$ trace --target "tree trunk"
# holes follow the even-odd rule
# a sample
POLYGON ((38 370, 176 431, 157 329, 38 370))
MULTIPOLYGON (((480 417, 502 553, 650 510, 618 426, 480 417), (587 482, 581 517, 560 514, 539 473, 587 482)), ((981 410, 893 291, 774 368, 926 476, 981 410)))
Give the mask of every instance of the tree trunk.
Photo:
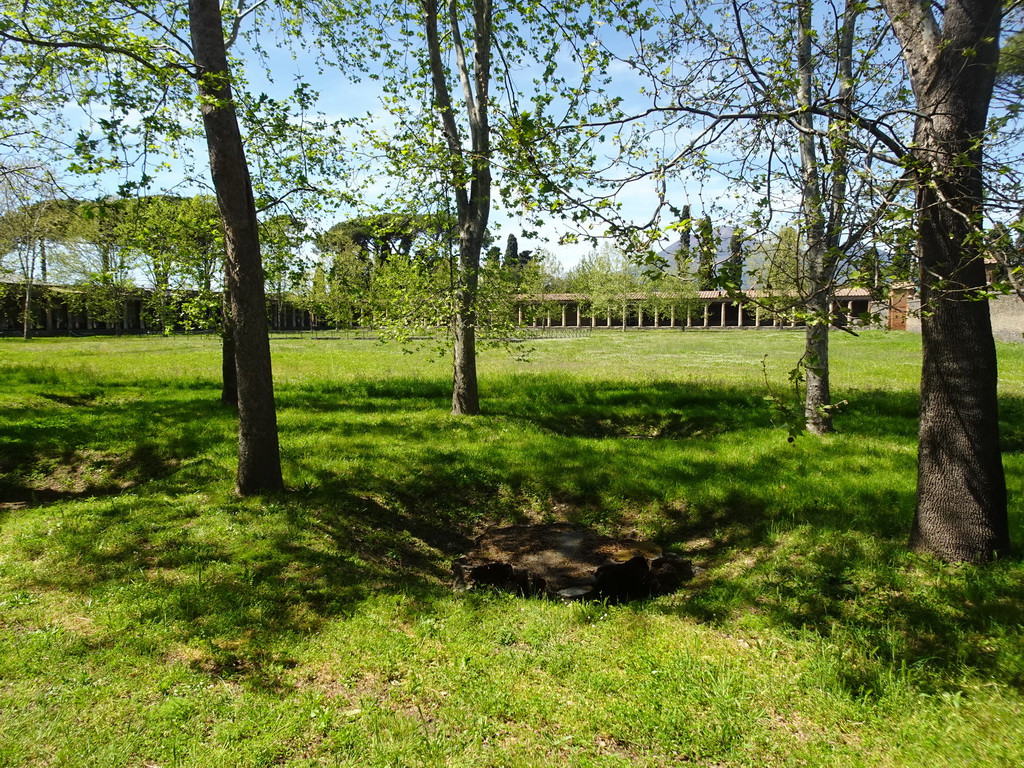
POLYGON ((475 349, 477 316, 476 303, 479 257, 479 245, 474 252, 472 239, 468 236, 461 236, 458 277, 460 284, 456 292, 456 309, 453 321, 453 339, 454 343, 452 413, 456 415, 476 415, 480 413, 475 349))
POLYGON ((30 278, 26 277, 23 301, 23 340, 29 340, 32 336, 32 282, 30 278))
POLYGON ((829 326, 827 320, 827 299, 824 306, 809 307, 811 315, 806 326, 805 348, 803 361, 805 376, 805 425, 808 432, 819 436, 833 431, 832 417, 828 408, 831 404, 829 348, 829 326))
POLYGON ((448 70, 442 60, 438 0, 423 0, 422 7, 435 107, 443 131, 455 197, 459 231, 459 258, 456 273, 456 306, 452 322, 454 343, 452 413, 456 415, 475 415, 480 412, 476 365, 477 291, 482 248, 491 206, 491 183, 490 132, 488 112, 492 41, 492 0, 473 0, 473 66, 468 65, 458 17, 460 5, 452 0, 448 7, 451 42, 461 83, 470 137, 469 151, 463 146, 462 133, 455 119, 453 103, 448 83, 448 70))
POLYGON ((234 328, 231 318, 231 308, 228 289, 224 289, 221 308, 222 358, 222 386, 221 403, 227 407, 238 408, 238 390, 235 353, 234 328))
POLYGON ((996 356, 987 302, 983 294, 986 285, 981 236, 983 194, 982 143, 993 86, 1001 11, 1001 0, 947 3, 940 27, 929 6, 906 0, 883 1, 900 41, 918 108, 910 167, 917 187, 918 251, 921 279, 923 360, 921 388, 917 506, 910 542, 911 548, 954 562, 981 562, 1009 549, 1006 491, 999 444, 996 356))
POLYGON ((808 298, 804 306, 807 313, 805 349, 803 361, 806 380, 805 401, 805 426, 810 433, 821 435, 832 431, 832 417, 827 409, 831 402, 829 372, 829 319, 828 293, 832 287, 828 267, 826 228, 813 118, 809 109, 813 101, 814 58, 812 54, 812 0, 800 0, 798 7, 798 44, 797 56, 799 79, 796 104, 803 109, 796 119, 802 130, 799 139, 802 179, 802 214, 805 233, 804 252, 806 267, 808 298))
POLYGON ((224 228, 226 261, 226 277, 234 334, 239 421, 239 457, 236 490, 242 495, 283 489, 276 417, 263 274, 259 244, 258 225, 251 181, 232 98, 219 0, 189 0, 191 34, 197 72, 203 122, 209 151, 212 179, 224 228))

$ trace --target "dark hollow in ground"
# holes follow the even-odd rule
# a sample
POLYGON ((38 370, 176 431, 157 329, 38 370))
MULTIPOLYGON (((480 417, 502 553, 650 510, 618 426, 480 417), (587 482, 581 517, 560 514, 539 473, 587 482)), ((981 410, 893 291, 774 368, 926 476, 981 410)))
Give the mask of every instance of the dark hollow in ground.
POLYGON ((476 547, 453 563, 456 589, 464 590, 486 585, 523 594, 540 594, 564 600, 605 598, 614 601, 644 597, 673 592, 694 575, 690 562, 651 543, 608 537, 564 523, 539 525, 524 525, 490 529, 476 539, 476 547))

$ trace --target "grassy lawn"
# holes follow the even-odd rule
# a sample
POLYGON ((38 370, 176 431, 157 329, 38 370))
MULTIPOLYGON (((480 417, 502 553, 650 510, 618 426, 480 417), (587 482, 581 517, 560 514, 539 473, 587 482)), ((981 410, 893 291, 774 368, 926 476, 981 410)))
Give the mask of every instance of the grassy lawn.
MULTIPOLYGON (((528 363, 496 350, 481 355, 482 417, 450 417, 450 364, 433 354, 353 339, 278 338, 273 344, 287 495, 241 500, 232 495, 236 441, 233 415, 219 405, 219 346, 215 338, 0 340, 0 766, 173 766, 1024 766, 1024 565, 1015 557, 981 568, 947 566, 904 551, 914 504, 919 337, 877 332, 832 336, 837 435, 787 442, 786 426, 764 397, 787 394, 786 375, 802 347, 799 333, 767 331, 599 333, 588 338, 535 341, 528 363), (567 604, 488 593, 452 594, 449 563, 490 523, 567 520, 614 534, 650 538, 699 565, 698 576, 677 594, 622 605, 567 604)), ((1014 542, 1024 543, 1024 345, 1000 345, 1002 427, 1014 542)))

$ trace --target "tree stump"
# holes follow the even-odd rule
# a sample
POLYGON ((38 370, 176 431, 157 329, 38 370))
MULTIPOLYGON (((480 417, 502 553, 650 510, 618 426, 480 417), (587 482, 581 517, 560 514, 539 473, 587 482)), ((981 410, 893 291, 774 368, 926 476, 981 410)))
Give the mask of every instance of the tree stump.
POLYGON ((558 523, 543 525, 525 525, 490 529, 478 538, 473 550, 453 562, 456 589, 466 590, 485 585, 522 594, 540 594, 561 600, 606 599, 617 601, 673 592, 694 575, 691 563, 675 554, 664 552, 653 543, 611 538, 566 524, 558 523))

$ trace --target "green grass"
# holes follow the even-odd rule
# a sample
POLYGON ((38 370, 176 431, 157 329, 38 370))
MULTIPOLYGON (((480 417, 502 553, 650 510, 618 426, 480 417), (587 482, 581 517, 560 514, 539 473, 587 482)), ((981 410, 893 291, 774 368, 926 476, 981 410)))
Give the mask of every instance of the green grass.
MULTIPOLYGON (((492 350, 479 361, 484 416, 465 420, 449 416, 450 364, 431 355, 359 340, 275 339, 273 348, 287 494, 241 500, 232 495, 236 440, 233 416, 218 404, 219 346, 214 338, 0 341, 0 765, 149 766, 664 766, 1018 766, 1024 761, 1024 569, 1016 556, 982 568, 946 566, 904 551, 914 502, 919 337, 877 332, 833 336, 833 387, 842 407, 835 435, 788 444, 786 427, 764 401, 769 387, 780 394, 802 341, 796 332, 663 332, 536 341, 528 363, 492 350), (449 564, 487 524, 568 519, 613 534, 653 538, 703 569, 679 593, 643 602, 567 605, 490 593, 451 593, 449 564)), ((1024 346, 1000 345, 1002 427, 1014 542, 1024 542, 1024 346)))

